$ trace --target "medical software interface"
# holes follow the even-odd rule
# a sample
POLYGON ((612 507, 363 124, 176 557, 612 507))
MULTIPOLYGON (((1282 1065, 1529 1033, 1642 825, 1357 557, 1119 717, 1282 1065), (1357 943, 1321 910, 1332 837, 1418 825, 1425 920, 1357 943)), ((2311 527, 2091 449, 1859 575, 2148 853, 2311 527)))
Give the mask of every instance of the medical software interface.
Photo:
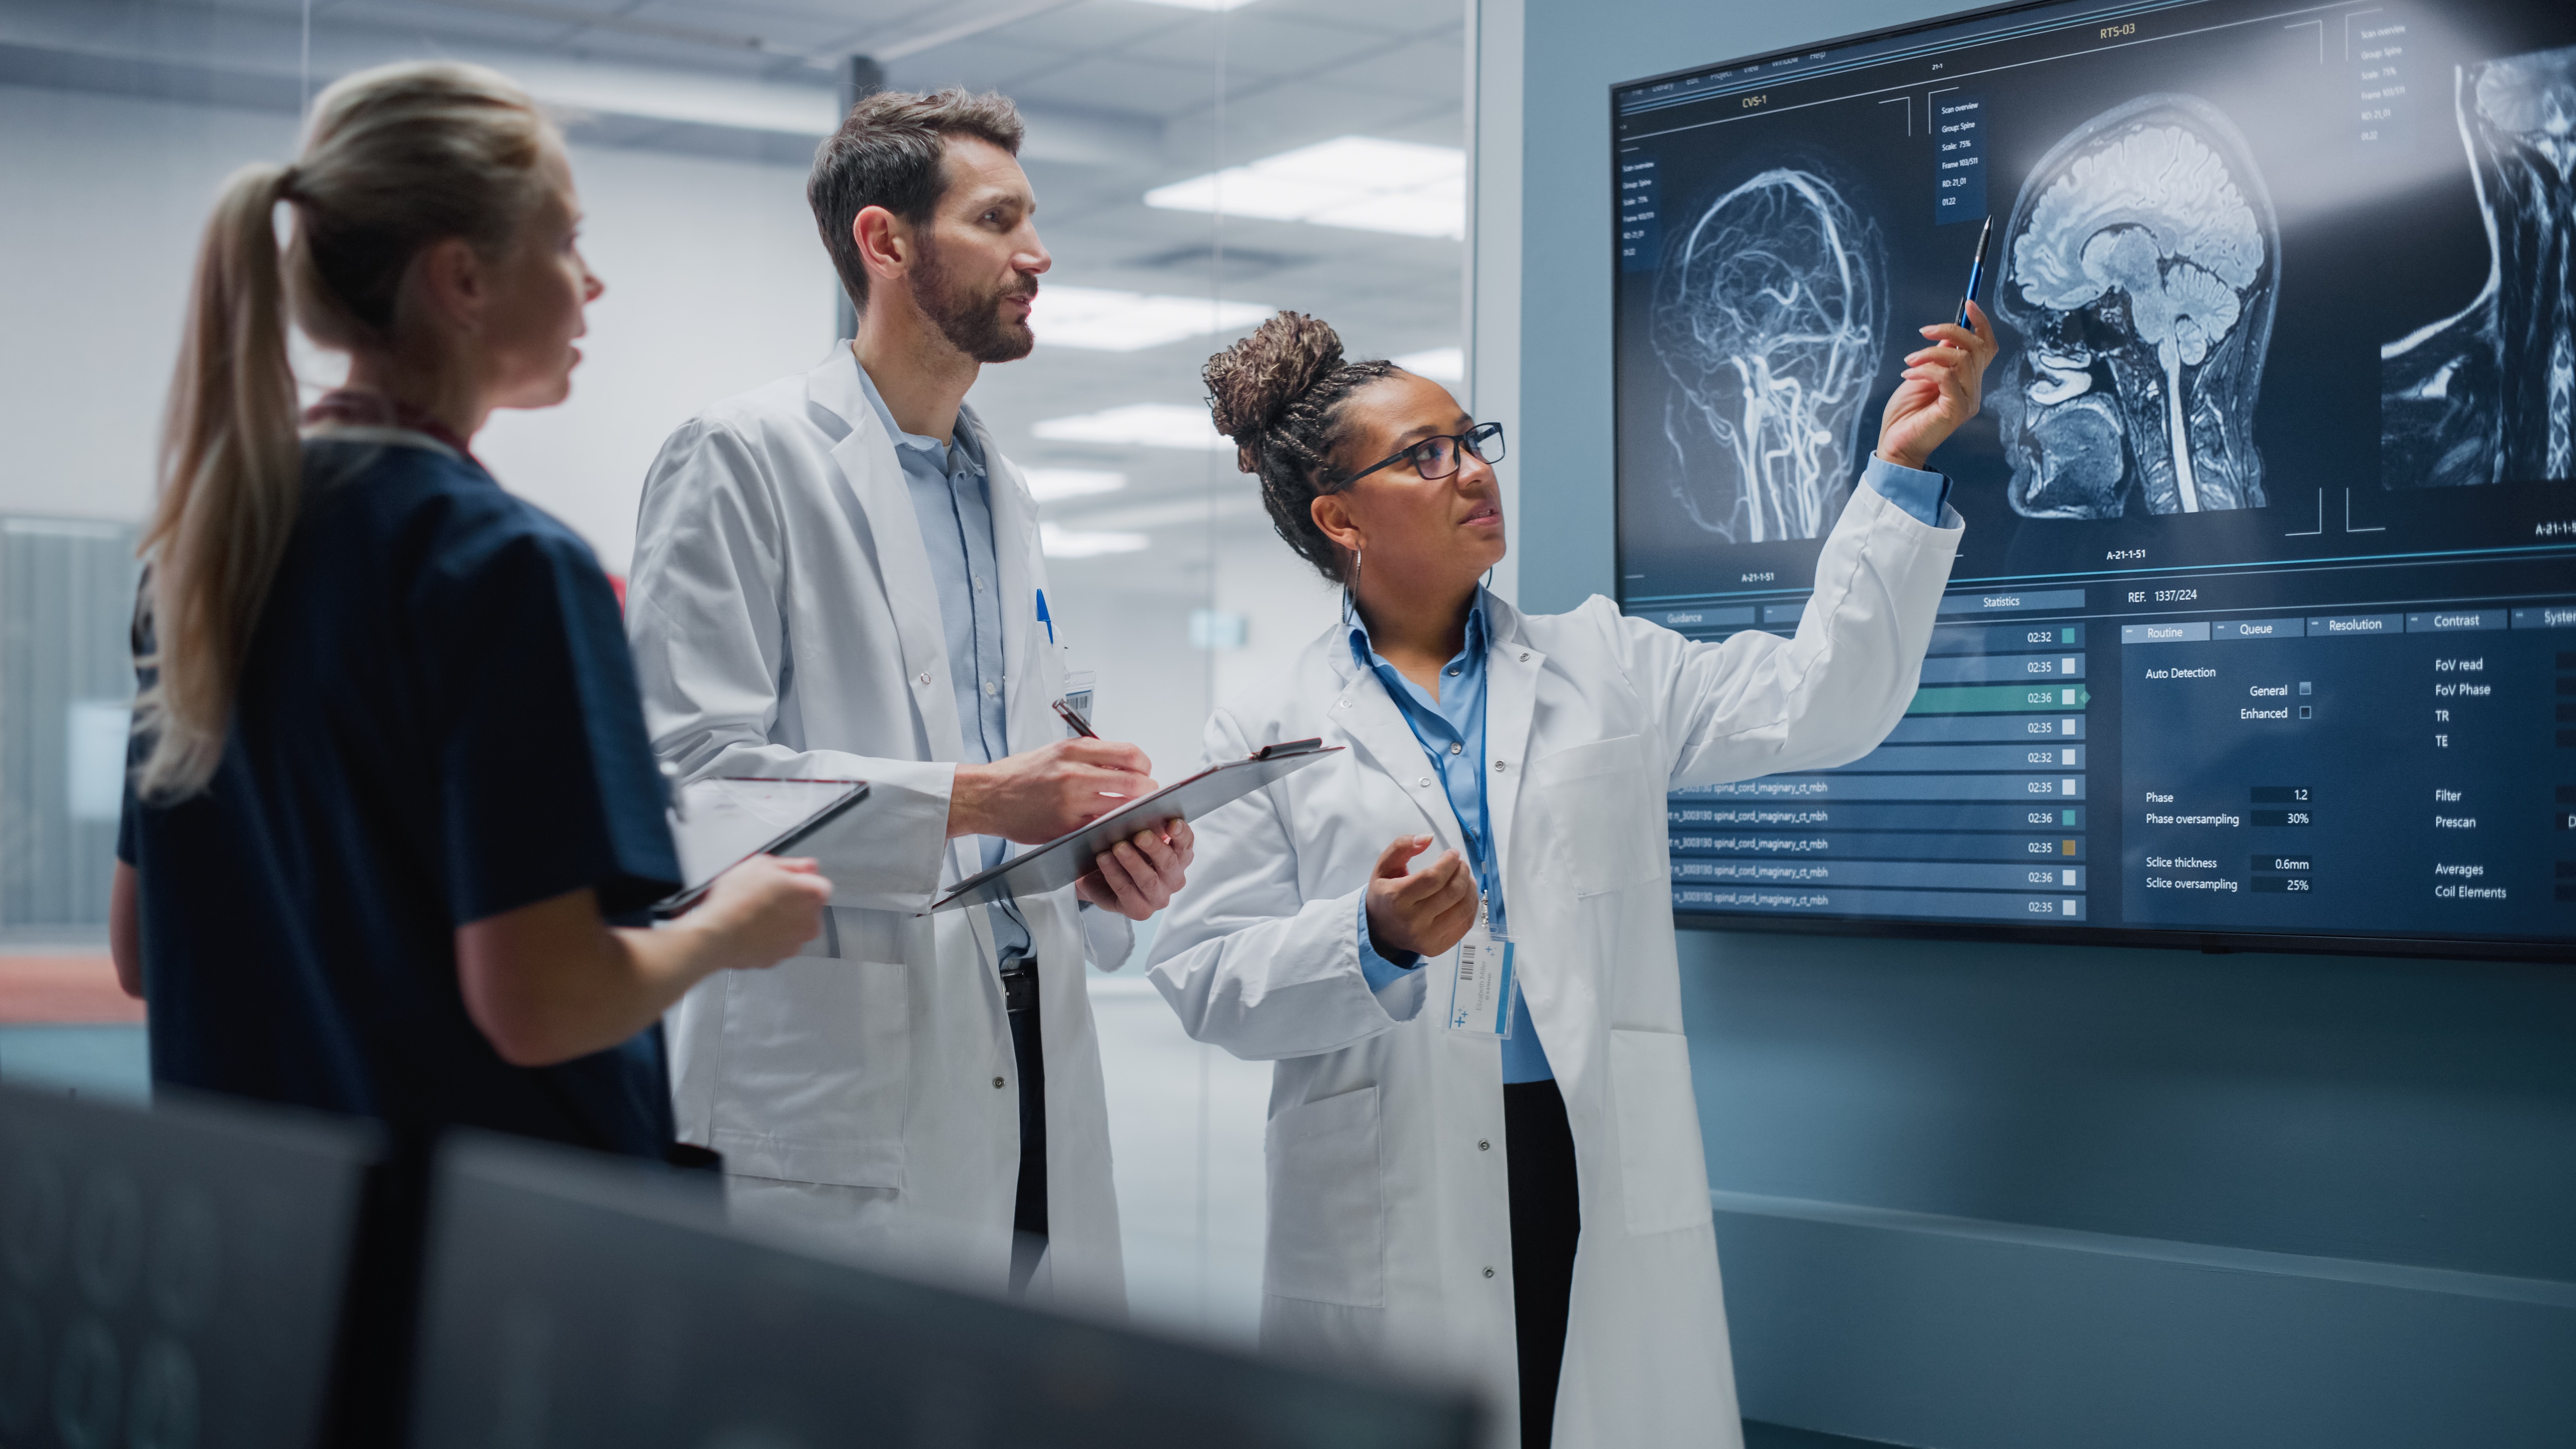
POLYGON ((1860 475, 1917 325, 1955 316, 1982 225, 1995 227, 1979 298, 1999 336, 1981 415, 1935 455, 1968 530, 1911 707, 1881 748, 1855 763, 1679 793, 1669 801, 1673 904, 1686 918, 1961 923, 1976 927, 2539 944, 2576 935, 2576 156, 2576 6, 2557 0, 2295 5, 2207 2, 2027 7, 1641 82, 1614 90, 1618 526, 1622 607, 1698 638, 1797 627, 1821 546, 1860 475))

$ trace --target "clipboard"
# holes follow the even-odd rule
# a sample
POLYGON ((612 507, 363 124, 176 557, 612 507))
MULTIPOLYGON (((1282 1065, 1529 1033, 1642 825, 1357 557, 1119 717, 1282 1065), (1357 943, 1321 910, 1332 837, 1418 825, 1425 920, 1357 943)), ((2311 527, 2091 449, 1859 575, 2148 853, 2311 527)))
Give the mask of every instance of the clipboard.
POLYGON ((753 777, 711 777, 680 786, 668 817, 685 888, 653 904, 653 915, 664 919, 680 915, 698 903, 718 875, 752 856, 787 851, 858 805, 870 792, 866 780, 753 777))
POLYGON ((1243 760, 1221 764, 1131 802, 1074 831, 1007 860, 964 881, 932 905, 933 912, 1014 899, 1023 894, 1043 894, 1072 884, 1089 871, 1101 851, 1151 825, 1171 818, 1196 819, 1345 747, 1327 747, 1317 738, 1269 745, 1243 760))

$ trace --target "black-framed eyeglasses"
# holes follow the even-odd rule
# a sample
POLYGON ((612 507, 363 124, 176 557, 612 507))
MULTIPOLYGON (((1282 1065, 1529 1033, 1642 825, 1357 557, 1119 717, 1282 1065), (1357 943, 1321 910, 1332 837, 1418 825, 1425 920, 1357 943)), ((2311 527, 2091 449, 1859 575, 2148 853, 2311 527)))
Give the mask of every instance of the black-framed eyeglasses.
POLYGON ((1498 421, 1480 424, 1463 434, 1426 438, 1389 457, 1342 480, 1343 487, 1376 472, 1409 461, 1423 480, 1434 481, 1454 476, 1462 468, 1461 450, 1490 465, 1505 457, 1504 428, 1498 421))

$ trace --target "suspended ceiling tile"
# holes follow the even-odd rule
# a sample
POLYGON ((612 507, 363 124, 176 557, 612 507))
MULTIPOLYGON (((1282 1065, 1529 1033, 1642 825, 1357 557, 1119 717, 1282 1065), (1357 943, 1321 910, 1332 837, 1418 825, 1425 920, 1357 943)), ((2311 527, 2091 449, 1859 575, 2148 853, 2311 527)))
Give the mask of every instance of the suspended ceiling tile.
MULTIPOLYGON (((1225 110, 1228 165, 1240 164, 1344 135, 1379 135, 1379 125, 1415 120, 1426 105, 1422 98, 1378 90, 1354 89, 1336 76, 1321 80, 1308 79, 1255 87, 1230 87, 1225 110)), ((1212 113, 1193 114, 1188 120, 1203 133, 1212 113)))
POLYGON ((1291 15, 1314 21, 1417 35, 1463 25, 1464 7, 1460 0, 1263 0, 1251 8, 1291 15))
POLYGON ((1006 32, 1014 41, 1051 48, 1069 56, 1126 48, 1165 33, 1184 28, 1201 17, 1194 11, 1132 0, 1091 0, 1085 3, 1041 14, 1011 25, 1006 32))
POLYGON ((1464 73, 1460 42, 1447 36, 1420 40, 1353 64, 1337 72, 1325 82, 1338 90, 1365 91, 1400 97, 1416 110, 1437 103, 1463 105, 1464 73))
POLYGON ((1375 54, 1390 43, 1390 37, 1381 32, 1284 16, 1266 16, 1244 9, 1219 17, 1209 16, 1131 47, 1132 54, 1184 63, 1214 64, 1217 44, 1222 42, 1225 65, 1242 75, 1272 75, 1304 72, 1335 66, 1375 54))
POLYGON ((1066 61, 1061 54, 1049 48, 1024 44, 1002 33, 970 38, 886 64, 888 83, 902 89, 925 91, 952 84, 978 90, 1009 89, 1007 82, 1013 77, 1043 73, 1061 67, 1066 61))
POLYGON ((1068 65, 1037 70, 1008 80, 1009 93, 1025 101, 1050 101, 1072 106, 1114 107, 1123 111, 1168 118, 1204 105, 1212 92, 1213 76, 1195 68, 1137 60, 1118 55, 1082 59, 1068 65))

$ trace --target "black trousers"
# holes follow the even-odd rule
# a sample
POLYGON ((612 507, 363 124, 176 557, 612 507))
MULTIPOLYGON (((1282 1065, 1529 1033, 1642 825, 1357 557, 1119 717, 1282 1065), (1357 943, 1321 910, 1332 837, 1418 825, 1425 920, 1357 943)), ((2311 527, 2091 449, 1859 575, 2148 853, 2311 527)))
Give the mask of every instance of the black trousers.
POLYGON ((1522 1449, 1545 1449, 1549 1445, 1568 1322, 1571 1282, 1580 1227, 1574 1144, 1558 1083, 1552 1080, 1503 1086, 1518 1360, 1522 1449))
POLYGON ((1018 1081, 1021 1152, 1015 1198, 1010 1291, 1015 1295, 1024 1292, 1045 1250, 1049 1234, 1044 1066, 1035 962, 1005 962, 1002 975, 1018 1081))

